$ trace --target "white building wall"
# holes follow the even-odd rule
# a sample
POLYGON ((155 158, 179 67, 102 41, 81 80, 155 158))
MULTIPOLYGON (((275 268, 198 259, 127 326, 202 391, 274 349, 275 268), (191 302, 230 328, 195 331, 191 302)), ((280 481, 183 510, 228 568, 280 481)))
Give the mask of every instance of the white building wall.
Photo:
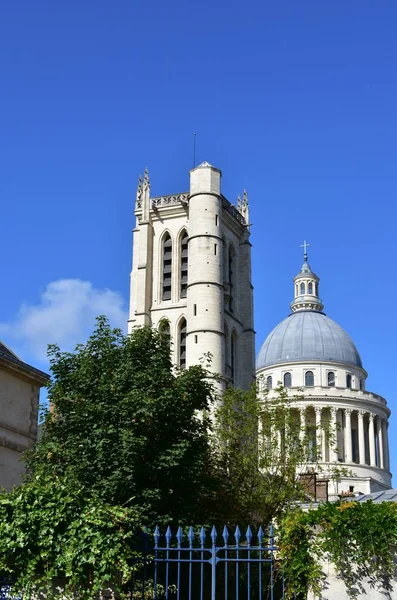
POLYGON ((285 372, 291 374, 292 385, 288 390, 292 403, 298 408, 313 407, 313 414, 306 417, 314 422, 314 409, 320 407, 323 421, 330 416, 329 411, 335 410, 338 425, 335 432, 337 451, 335 457, 329 448, 320 462, 324 477, 334 464, 348 469, 349 475, 341 477, 340 481, 330 481, 329 488, 330 497, 334 497, 353 488, 354 493, 370 493, 391 488, 391 479, 387 425, 390 412, 385 399, 378 395, 365 390, 366 371, 357 367, 351 367, 345 364, 302 361, 272 365, 258 370, 257 374, 260 391, 270 398, 277 393, 275 389, 279 383, 283 384, 285 372), (305 386, 305 374, 308 370, 314 373, 314 386, 305 386), (331 370, 335 375, 335 386, 328 386, 328 374, 331 370), (376 429, 378 423, 382 430, 381 437, 383 454, 381 458, 379 449, 380 439, 376 429), (360 426, 359 421, 362 417, 363 447, 364 452, 360 452, 360 426), (346 374, 352 375, 352 388, 346 388, 346 374), (272 376, 272 390, 266 392, 267 380, 268 376, 272 376), (347 428, 347 411, 350 416, 350 432, 347 428), (350 458, 347 436, 350 436, 351 450, 350 458), (371 439, 376 453, 370 451, 371 439), (361 379, 363 389, 359 390, 361 379), (373 431, 370 423, 373 419, 373 431), (353 452, 354 442, 355 438, 355 452, 353 452))

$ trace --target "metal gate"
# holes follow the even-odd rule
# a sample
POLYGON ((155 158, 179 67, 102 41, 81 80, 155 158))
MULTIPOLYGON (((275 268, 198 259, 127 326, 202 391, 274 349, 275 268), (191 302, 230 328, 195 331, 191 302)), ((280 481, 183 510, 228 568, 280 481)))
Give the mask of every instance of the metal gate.
POLYGON ((185 532, 179 527, 174 536, 169 526, 163 536, 157 526, 152 534, 146 531, 142 533, 142 544, 131 562, 134 567, 134 577, 130 593, 131 600, 222 600, 283 600, 286 596, 286 586, 278 556, 279 548, 275 545, 272 525, 265 533, 261 526, 255 535, 249 525, 243 537, 238 526, 231 535, 225 525, 220 535, 214 526, 208 535, 203 527, 195 533, 192 526, 185 532))

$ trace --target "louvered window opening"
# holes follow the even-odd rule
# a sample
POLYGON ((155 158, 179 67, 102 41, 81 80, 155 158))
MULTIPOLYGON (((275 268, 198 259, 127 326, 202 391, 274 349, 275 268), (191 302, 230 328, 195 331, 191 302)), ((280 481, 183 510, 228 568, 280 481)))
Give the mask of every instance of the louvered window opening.
POLYGON ((187 295, 188 273, 188 236, 185 232, 181 240, 181 271, 180 278, 181 276, 180 291, 180 297, 185 299, 187 295))
POLYGON ((233 293, 234 280, 233 267, 233 249, 231 246, 229 249, 228 274, 229 282, 230 293, 229 308, 230 312, 234 312, 233 293))
POLYGON ((170 300, 171 298, 172 267, 172 243, 171 239, 169 235, 167 235, 164 241, 163 246, 163 281, 162 300, 170 300))
POLYGON ((185 369, 186 367, 186 321, 185 319, 181 322, 180 326, 179 341, 179 365, 181 369, 185 369))

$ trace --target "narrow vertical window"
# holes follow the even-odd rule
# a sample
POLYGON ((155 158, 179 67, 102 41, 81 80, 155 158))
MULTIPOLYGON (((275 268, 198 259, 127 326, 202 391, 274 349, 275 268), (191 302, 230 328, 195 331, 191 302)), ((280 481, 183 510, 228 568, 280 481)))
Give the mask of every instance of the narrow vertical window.
POLYGON ((312 371, 307 371, 305 374, 305 386, 311 387, 314 386, 314 375, 312 371))
POLYGON ((308 294, 313 294, 313 284, 310 282, 308 285, 308 294))
POLYGON ((166 234, 164 238, 163 245, 163 279, 162 296, 162 300, 171 300, 171 290, 172 268, 172 241, 170 235, 166 234))
POLYGON ((272 388, 272 376, 268 376, 266 380, 266 388, 267 390, 271 390, 272 388))
POLYGON ((351 374, 347 374, 346 379, 346 387, 351 389, 352 387, 352 378, 351 374))
POLYGON ((197 316, 197 306, 195 303, 193 306, 193 316, 197 316))
POLYGON ((300 285, 300 293, 301 295, 305 294, 305 285, 306 284, 302 283, 300 285))
POLYGON ((289 372, 285 373, 283 378, 284 386, 284 387, 289 388, 292 386, 292 381, 291 374, 292 373, 289 372))
POLYGON ((169 319, 162 319, 159 324, 158 328, 160 335, 161 339, 166 342, 169 347, 170 345, 171 338, 170 329, 170 324, 168 320, 169 319))
POLYGON ((230 312, 234 311, 233 293, 234 283, 234 270, 233 272, 234 264, 234 249, 232 245, 229 246, 228 269, 228 273, 229 285, 230 295, 229 306, 230 312))
POLYGON ((361 392, 363 389, 363 380, 361 377, 359 381, 360 388, 361 392))
POLYGON ((186 368, 186 320, 182 319, 179 326, 179 366, 182 370, 186 368))
POLYGON ((217 244, 214 244, 214 255, 217 255, 217 244))
POLYGON ((198 341, 198 335, 195 335, 195 342, 197 345, 198 341))
POLYGON ((330 387, 335 387, 335 373, 333 372, 328 372, 327 379, 329 388, 330 387))
POLYGON ((236 333, 237 332, 233 331, 231 337, 231 345, 230 350, 231 348, 231 380, 233 384, 235 380, 236 364, 236 333))
POLYGON ((188 271, 188 235, 186 231, 182 234, 181 241, 181 253, 180 276, 180 297, 184 299, 187 295, 188 271))
POLYGON ((215 225, 218 226, 218 216, 216 213, 215 218, 215 225))

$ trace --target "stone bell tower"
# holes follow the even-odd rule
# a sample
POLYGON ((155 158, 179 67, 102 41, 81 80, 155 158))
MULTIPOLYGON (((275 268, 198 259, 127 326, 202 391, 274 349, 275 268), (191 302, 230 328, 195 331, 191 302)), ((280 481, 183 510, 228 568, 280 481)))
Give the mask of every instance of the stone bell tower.
POLYGON ((255 357, 253 321, 253 289, 251 281, 251 252, 248 198, 245 190, 242 201, 239 196, 235 207, 221 193, 221 171, 204 161, 190 172, 190 190, 183 193, 151 198, 149 176, 146 169, 144 178, 139 179, 135 206, 136 224, 133 234, 133 264, 131 278, 129 330, 135 326, 146 325, 155 326, 171 338, 172 359, 176 366, 183 368, 199 363, 207 352, 212 355, 211 371, 221 374, 220 391, 230 384, 246 389, 254 379, 255 357))

